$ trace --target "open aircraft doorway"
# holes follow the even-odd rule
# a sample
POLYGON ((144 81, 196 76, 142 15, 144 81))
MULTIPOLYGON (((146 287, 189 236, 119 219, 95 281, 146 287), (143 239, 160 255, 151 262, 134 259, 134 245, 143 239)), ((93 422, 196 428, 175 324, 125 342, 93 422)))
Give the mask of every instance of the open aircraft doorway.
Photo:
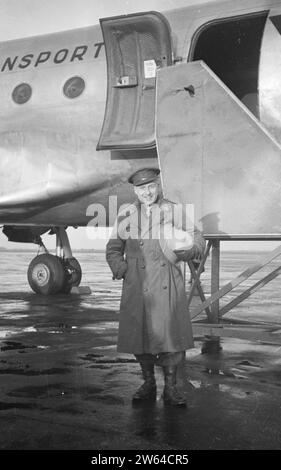
POLYGON ((210 68, 227 86, 250 110, 259 119, 258 81, 259 69, 260 52, 263 33, 267 16, 267 12, 263 12, 258 14, 241 16, 213 21, 205 25, 194 34, 189 59, 190 61, 203 60, 210 68))

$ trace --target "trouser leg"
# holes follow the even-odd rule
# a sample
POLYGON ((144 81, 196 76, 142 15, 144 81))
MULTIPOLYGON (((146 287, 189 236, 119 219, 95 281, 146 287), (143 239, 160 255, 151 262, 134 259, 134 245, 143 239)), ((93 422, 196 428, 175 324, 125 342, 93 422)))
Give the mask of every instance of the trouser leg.
POLYGON ((181 351, 177 352, 170 352, 160 353, 156 356, 156 360, 155 363, 161 367, 168 366, 178 366, 184 358, 185 356, 185 351, 181 351))
POLYGON ((135 356, 137 360, 140 364, 144 381, 140 388, 137 390, 133 396, 133 402, 148 400, 156 400, 156 384, 154 372, 154 365, 155 359, 153 355, 147 354, 142 355, 137 355, 135 356))

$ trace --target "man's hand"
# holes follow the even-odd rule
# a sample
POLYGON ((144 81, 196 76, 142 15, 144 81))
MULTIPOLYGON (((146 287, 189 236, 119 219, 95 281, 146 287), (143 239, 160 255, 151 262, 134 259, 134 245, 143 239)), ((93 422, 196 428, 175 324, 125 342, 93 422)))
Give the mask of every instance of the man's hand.
POLYGON ((195 258, 196 256, 195 250, 194 247, 189 248, 191 249, 185 250, 174 250, 174 251, 177 256, 179 260, 184 261, 186 262, 191 260, 195 258))
POLYGON ((125 261, 123 261, 120 265, 114 277, 114 279, 120 280, 125 277, 125 274, 128 268, 127 262, 125 261))

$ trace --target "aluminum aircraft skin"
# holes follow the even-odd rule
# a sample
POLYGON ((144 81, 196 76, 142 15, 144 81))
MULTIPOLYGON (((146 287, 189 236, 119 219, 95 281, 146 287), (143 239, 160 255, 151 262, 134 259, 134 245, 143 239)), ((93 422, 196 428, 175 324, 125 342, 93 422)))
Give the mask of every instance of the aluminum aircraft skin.
MULTIPOLYGON (((200 61, 199 66, 210 74, 217 74, 216 86, 226 89, 227 96, 266 137, 274 148, 274 160, 280 151, 281 135, 281 0, 242 0, 205 3, 176 8, 177 1, 173 1, 174 10, 164 11, 159 10, 160 1, 151 1, 151 13, 136 12, 136 17, 129 15, 105 19, 99 24, 84 28, 4 42, 0 44, 0 223, 4 226, 11 240, 26 241, 26 237, 53 229, 58 235, 59 243, 71 258, 71 250, 62 234, 65 227, 86 226, 94 215, 88 208, 94 203, 102 204, 108 211, 109 195, 117 196, 118 206, 134 199, 133 191, 127 185, 127 177, 138 168, 161 166, 168 197, 176 190, 169 191, 169 178, 165 169, 165 148, 162 144, 160 131, 155 128, 155 121, 164 122, 166 113, 156 103, 156 76, 166 70, 176 74, 191 62, 200 61), (146 32, 153 43, 154 47, 144 44, 146 32), (252 50, 257 62, 247 65, 252 50), (221 52, 223 65, 216 61, 221 52), (112 38, 117 40, 117 45, 111 45, 112 38), (164 119, 155 115, 164 112, 164 119), (248 48, 249 57, 242 52, 248 48), (163 57, 156 57, 159 50, 163 57), (129 63, 134 56, 135 64, 129 63), (156 133, 160 135, 158 143, 156 133)), ((255 236, 267 234, 277 237, 280 230, 269 221, 268 227, 259 225, 259 218, 255 217, 252 227, 232 229, 233 218, 218 231, 203 224, 203 231, 218 236, 223 233, 255 236)), ((226 210, 218 201, 224 199, 224 185, 205 208, 201 200, 197 219, 226 210)), ((238 177, 235 168, 231 177, 228 170, 227 186, 238 177)), ((280 182, 276 183, 274 198, 280 193, 280 182)), ((192 99, 194 89, 187 86, 188 98, 192 99)), ((267 188, 272 185, 271 175, 267 174, 267 188)), ((257 191, 257 205, 259 201, 259 191, 253 186, 253 194, 257 191)), ((243 212, 242 201, 237 211, 243 212)), ((189 202, 197 201, 191 194, 189 202)), ((191 73, 196 75, 197 71, 191 67, 191 73)), ((274 170, 278 176, 279 169, 275 165, 274 170)), ((192 162, 181 173, 187 172, 192 162)), ((158 93, 161 99, 161 83, 158 93)), ((111 221, 107 212, 107 224, 111 221)), ((234 124, 230 131, 235 133, 234 124)), ((201 177, 200 186, 205 182, 201 177)), ((173 138, 169 145, 173 148, 173 138)), ((237 195, 242 193, 237 187, 237 195)))

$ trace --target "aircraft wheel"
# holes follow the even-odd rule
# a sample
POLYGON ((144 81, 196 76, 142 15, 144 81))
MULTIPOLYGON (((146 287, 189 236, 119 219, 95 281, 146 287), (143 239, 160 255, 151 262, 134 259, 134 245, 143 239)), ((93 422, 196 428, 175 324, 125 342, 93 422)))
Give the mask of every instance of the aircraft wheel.
POLYGON ((64 293, 68 293, 70 292, 72 287, 75 286, 79 286, 82 276, 82 270, 80 264, 77 259, 73 257, 74 258, 70 258, 63 260, 64 267, 66 275, 65 276, 65 281, 63 286, 60 292, 64 293))
POLYGON ((65 280, 65 272, 64 267, 62 261, 59 257, 49 254, 42 254, 35 257, 31 262, 28 269, 28 281, 30 285, 34 292, 45 295, 50 295, 58 293, 62 288, 64 284, 65 280))

